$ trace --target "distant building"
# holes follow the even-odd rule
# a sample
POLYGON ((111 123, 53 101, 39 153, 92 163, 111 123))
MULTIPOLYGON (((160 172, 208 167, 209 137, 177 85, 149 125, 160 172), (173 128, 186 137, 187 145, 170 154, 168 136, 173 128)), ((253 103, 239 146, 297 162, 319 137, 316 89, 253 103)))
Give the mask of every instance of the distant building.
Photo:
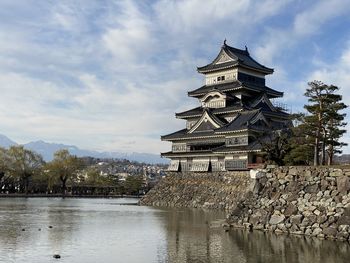
POLYGON ((261 65, 251 57, 247 49, 243 50, 231 47, 225 41, 217 57, 210 64, 197 68, 197 71, 205 76, 205 85, 188 93, 189 97, 197 98, 201 106, 176 114, 176 118, 186 120, 186 128, 161 137, 162 141, 172 141, 172 151, 160 154, 172 160, 168 170, 177 171, 212 171, 243 170, 255 167, 264 162, 260 144, 267 132, 283 129, 289 126, 289 115, 282 107, 274 106, 271 100, 283 96, 283 92, 272 89, 265 85, 265 76, 273 73, 273 69, 261 65))

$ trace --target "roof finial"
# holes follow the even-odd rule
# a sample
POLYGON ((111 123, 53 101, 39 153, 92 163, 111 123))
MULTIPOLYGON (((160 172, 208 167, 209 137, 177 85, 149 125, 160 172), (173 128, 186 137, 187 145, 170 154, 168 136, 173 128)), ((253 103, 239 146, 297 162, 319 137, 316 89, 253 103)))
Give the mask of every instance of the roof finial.
POLYGON ((249 53, 248 50, 247 46, 245 44, 245 50, 248 54, 249 53))
POLYGON ((224 40, 224 44, 226 47, 226 37, 224 40))

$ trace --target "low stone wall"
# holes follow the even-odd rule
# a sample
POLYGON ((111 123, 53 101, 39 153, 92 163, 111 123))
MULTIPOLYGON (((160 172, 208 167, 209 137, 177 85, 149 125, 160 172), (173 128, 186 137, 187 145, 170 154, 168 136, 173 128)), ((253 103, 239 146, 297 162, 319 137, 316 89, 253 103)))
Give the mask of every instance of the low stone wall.
POLYGON ((234 209, 239 201, 251 190, 250 187, 255 180, 250 179, 249 172, 243 171, 241 172, 221 172, 203 173, 199 172, 183 173, 169 172, 165 178, 164 178, 140 200, 140 204, 145 205, 179 207, 201 208, 220 209, 234 209))
POLYGON ((350 240, 350 169, 341 169, 321 167, 278 167, 280 168, 260 170, 257 174, 256 184, 254 190, 238 203, 237 207, 232 211, 228 217, 228 223, 234 227, 242 227, 255 230, 273 231, 277 233, 286 233, 324 238, 343 240, 350 240))

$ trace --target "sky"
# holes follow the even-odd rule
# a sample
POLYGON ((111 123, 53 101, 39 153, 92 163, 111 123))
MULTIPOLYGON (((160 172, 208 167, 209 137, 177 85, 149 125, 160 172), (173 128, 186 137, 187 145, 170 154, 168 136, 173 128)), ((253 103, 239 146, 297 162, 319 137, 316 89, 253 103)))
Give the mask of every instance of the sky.
MULTIPOLYGON (((204 85, 204 76, 196 72, 196 68, 208 64, 216 57, 225 38, 229 45, 243 49, 247 46, 252 57, 266 66, 274 68, 275 73, 267 77, 267 86, 285 92, 281 103, 286 103, 292 112, 301 112, 306 101, 303 95, 309 81, 318 80, 339 86, 345 103, 350 104, 350 0, 217 0, 161 0, 157 1, 87 0, 0 0, 0 133, 20 143, 38 140, 76 145, 84 149, 107 151, 159 153, 170 150, 169 143, 160 141, 160 136, 185 128, 185 122, 175 118, 175 113, 190 109, 200 104, 196 99, 187 97, 187 92, 204 85)), ((342 139, 350 144, 350 132, 342 139)), ((350 147, 345 147, 343 153, 350 153, 350 147)), ((350 110, 348 110, 347 122, 350 122, 350 110)))

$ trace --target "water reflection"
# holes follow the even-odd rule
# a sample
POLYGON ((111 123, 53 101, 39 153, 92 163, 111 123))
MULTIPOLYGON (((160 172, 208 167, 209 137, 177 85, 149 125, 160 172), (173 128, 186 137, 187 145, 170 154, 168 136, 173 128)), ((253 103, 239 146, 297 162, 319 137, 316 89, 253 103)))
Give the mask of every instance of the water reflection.
POLYGON ((62 257, 59 262, 81 263, 100 262, 106 263, 113 262, 218 262, 283 262, 347 262, 350 255, 350 247, 348 243, 306 239, 298 237, 278 236, 273 234, 258 232, 250 232, 238 230, 225 233, 220 226, 220 220, 225 218, 224 212, 183 209, 163 209, 122 204, 138 200, 122 199, 30 199, 0 199, 0 262, 58 262, 51 257, 55 253, 59 253, 62 257))
POLYGON ((169 210, 164 219, 166 222, 165 226, 167 233, 168 257, 167 255, 168 262, 232 262, 232 257, 240 257, 240 251, 237 250, 233 243, 233 239, 226 235, 220 226, 220 222, 214 223, 219 219, 225 218, 225 214, 222 212, 216 212, 216 213, 200 210, 169 210))
POLYGON ((345 262, 349 262, 350 252, 350 245, 346 242, 338 242, 313 238, 306 238, 299 236, 292 236, 278 235, 271 233, 265 233, 257 231, 253 232, 237 229, 225 233, 221 227, 211 227, 209 223, 223 217, 224 216, 217 213, 209 213, 199 210, 189 210, 175 211, 173 210, 168 213, 166 220, 168 252, 168 258, 169 262, 225 262, 248 263, 264 262, 275 263, 314 262, 328 262, 332 263, 345 262))
POLYGON ((301 236, 291 236, 277 235, 272 233, 254 232, 254 233, 241 230, 237 230, 230 233, 231 238, 235 241, 236 246, 245 254, 245 262, 268 262, 275 263, 308 262, 325 262, 329 263, 344 262, 349 262, 350 252, 350 245, 346 242, 338 242, 326 240, 322 240, 315 238, 305 238, 301 236))

